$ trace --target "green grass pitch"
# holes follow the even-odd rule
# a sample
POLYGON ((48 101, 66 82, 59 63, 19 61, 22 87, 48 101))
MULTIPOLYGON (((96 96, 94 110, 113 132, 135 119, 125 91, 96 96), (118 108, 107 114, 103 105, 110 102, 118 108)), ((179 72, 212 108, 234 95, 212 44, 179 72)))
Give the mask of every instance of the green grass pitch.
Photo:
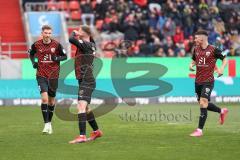
MULTIPOLYGON (((113 111, 104 116, 96 118, 104 133, 103 137, 91 142, 80 144, 71 145, 67 142, 73 139, 78 133, 78 129, 77 122, 69 122, 63 121, 54 116, 53 125, 54 132, 53 135, 42 135, 41 132, 43 127, 41 114, 39 107, 0 107, 0 160, 94 160, 145 160, 166 160, 186 160, 190 159, 197 160, 237 160, 240 156, 240 105, 232 104, 228 104, 229 112, 226 122, 222 127, 218 123, 218 114, 209 112, 203 137, 199 138, 193 138, 188 136, 196 127, 198 122, 199 108, 196 104, 189 105, 176 104, 172 105, 168 104, 161 104, 157 105, 145 105, 132 107, 124 105, 120 105, 113 111)), ((225 104, 220 104, 221 108, 225 104)), ((88 125, 88 135, 90 131, 88 125)))

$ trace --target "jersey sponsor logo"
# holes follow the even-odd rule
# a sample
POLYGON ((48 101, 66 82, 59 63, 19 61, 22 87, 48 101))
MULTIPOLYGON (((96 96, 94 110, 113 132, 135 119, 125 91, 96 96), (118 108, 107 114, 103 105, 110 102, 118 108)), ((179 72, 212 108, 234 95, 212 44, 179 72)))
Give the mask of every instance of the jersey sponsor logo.
POLYGON ((199 64, 205 64, 205 58, 203 57, 202 56, 199 60, 199 64))
POLYGON ((49 55, 47 54, 46 54, 43 59, 43 61, 47 61, 49 59, 49 55))
POLYGON ((53 61, 51 59, 51 55, 49 54, 45 54, 43 60, 40 62, 45 63, 52 63, 53 61))
POLYGON ((206 58, 204 57, 200 57, 199 59, 198 66, 203 66, 207 67, 209 65, 206 65, 206 58))
POLYGON ((56 48, 55 50, 55 48, 51 48, 51 52, 54 53, 55 53, 56 48))

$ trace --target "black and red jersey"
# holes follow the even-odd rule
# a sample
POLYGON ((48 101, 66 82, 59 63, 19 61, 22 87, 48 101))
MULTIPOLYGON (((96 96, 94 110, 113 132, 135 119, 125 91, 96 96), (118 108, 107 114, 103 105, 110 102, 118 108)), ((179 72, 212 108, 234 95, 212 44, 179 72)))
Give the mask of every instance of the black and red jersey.
POLYGON ((59 76, 60 66, 60 62, 58 61, 53 61, 52 58, 54 56, 66 56, 66 53, 63 47, 60 43, 55 40, 51 39, 51 42, 48 44, 43 43, 43 39, 36 41, 31 47, 29 51, 30 55, 35 56, 38 60, 38 66, 36 75, 42 77, 44 77, 50 79, 57 79, 59 76))
POLYGON ((200 46, 196 46, 193 50, 193 54, 192 58, 196 63, 196 83, 213 82, 214 82, 214 70, 217 59, 221 59, 222 60, 226 57, 222 55, 221 50, 220 50, 215 47, 211 45, 208 45, 206 49, 202 49, 200 46))
POLYGON ((69 42, 77 47, 77 49, 75 55, 75 71, 76 79, 85 81, 86 82, 95 82, 95 79, 93 73, 93 69, 94 65, 93 64, 96 50, 96 46, 95 43, 82 40, 80 39, 79 41, 75 36, 73 32, 69 39, 69 42))

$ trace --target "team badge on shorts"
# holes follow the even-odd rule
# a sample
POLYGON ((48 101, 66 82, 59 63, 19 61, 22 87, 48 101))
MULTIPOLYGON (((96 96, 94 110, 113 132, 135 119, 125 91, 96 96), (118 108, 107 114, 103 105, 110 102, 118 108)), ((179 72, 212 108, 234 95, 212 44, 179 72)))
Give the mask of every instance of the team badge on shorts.
POLYGON ((205 94, 208 95, 210 91, 210 88, 206 88, 205 90, 205 94))
POLYGON ((84 90, 80 90, 79 92, 79 96, 83 96, 84 90))
POLYGON ((56 49, 55 48, 51 48, 51 52, 54 53, 56 49))

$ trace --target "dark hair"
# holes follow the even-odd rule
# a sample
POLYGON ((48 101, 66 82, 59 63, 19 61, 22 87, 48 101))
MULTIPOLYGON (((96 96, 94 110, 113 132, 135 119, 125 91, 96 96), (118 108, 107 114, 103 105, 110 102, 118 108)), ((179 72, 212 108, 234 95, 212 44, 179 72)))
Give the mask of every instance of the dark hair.
POLYGON ((42 31, 47 30, 52 30, 52 27, 49 25, 43 25, 42 27, 42 31))
POLYGON ((95 42, 92 36, 91 28, 90 27, 86 25, 82 25, 81 28, 83 31, 87 33, 90 37, 90 42, 95 43, 95 42))
POLYGON ((205 30, 198 30, 196 33, 195 31, 195 35, 203 35, 208 36, 208 32, 205 30))

